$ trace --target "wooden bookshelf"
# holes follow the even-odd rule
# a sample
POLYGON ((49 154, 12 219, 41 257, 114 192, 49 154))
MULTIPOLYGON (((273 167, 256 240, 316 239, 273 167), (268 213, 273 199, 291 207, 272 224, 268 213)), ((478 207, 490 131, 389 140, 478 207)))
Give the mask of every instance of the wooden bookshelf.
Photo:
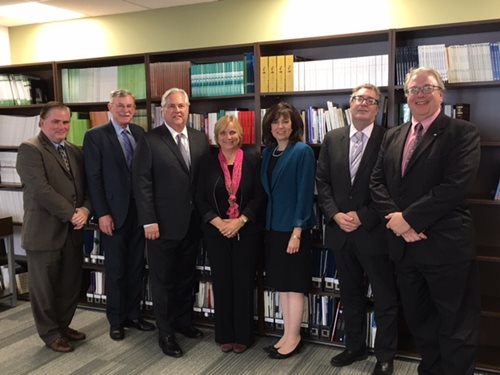
MULTIPOLYGON (((48 99, 63 100, 62 70, 67 69, 99 68, 135 64, 145 64, 146 98, 138 100, 138 107, 146 110, 150 129, 155 106, 160 104, 159 90, 152 93, 151 68, 153 64, 188 62, 192 64, 220 63, 241 60, 248 53, 254 53, 255 92, 238 95, 220 95, 209 97, 191 97, 190 113, 217 112, 221 109, 244 109, 255 111, 255 149, 261 151, 261 111, 280 100, 288 101, 300 110, 306 109, 311 106, 325 108, 328 99, 343 108, 347 108, 352 87, 363 82, 354 80, 350 85, 301 91, 287 89, 273 92, 262 92, 260 77, 260 57, 294 55, 297 61, 308 62, 328 60, 353 59, 358 62, 371 56, 387 55, 386 79, 379 86, 387 104, 387 127, 398 126, 399 107, 405 100, 402 86, 397 84, 397 48, 437 44, 453 45, 492 42, 500 41, 500 20, 482 21, 377 31, 311 38, 297 39, 159 52, 91 59, 0 67, 0 74, 24 74, 38 76, 46 83, 48 99)), ((489 80, 477 82, 461 82, 446 84, 445 104, 470 103, 470 119, 480 130, 482 146, 482 157, 478 175, 471 189, 468 201, 475 221, 478 261, 481 274, 481 296, 482 300, 481 333, 478 367, 500 372, 500 359, 496 354, 500 349, 498 338, 500 331, 500 240, 498 226, 500 219, 500 203, 492 198, 500 177, 500 127, 497 110, 500 99, 500 81, 489 80)), ((19 115, 36 115, 40 109, 40 103, 26 106, 12 106, 0 107, 0 114, 19 115)), ((69 103, 72 109, 78 111, 105 110, 107 100, 69 103)), ((416 356, 412 341, 407 331, 402 328, 400 336, 400 353, 406 356, 416 356)), ((263 320, 262 293, 264 285, 260 276, 257 283, 259 290, 259 333, 267 334, 263 320)), ((319 73, 319 79, 325 79, 324 73, 319 73)), ((383 117, 380 113, 377 123, 381 123, 383 117)), ((313 147, 317 154, 319 143, 313 147)), ((93 266, 86 265, 90 272, 93 266)))

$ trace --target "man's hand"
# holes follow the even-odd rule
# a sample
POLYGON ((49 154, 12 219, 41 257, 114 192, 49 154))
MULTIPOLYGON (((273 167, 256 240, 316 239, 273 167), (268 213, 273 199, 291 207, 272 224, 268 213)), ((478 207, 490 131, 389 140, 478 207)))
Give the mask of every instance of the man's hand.
POLYGON ((108 215, 101 216, 98 220, 99 226, 100 231, 104 233, 109 236, 112 236, 113 232, 115 228, 114 226, 114 222, 112 216, 108 214, 108 215))
POLYGON ((338 212, 333 218, 334 220, 340 228, 344 231, 348 233, 357 230, 360 225, 361 224, 357 215, 354 211, 347 213, 338 212))
POLYGON ((80 208, 76 208, 74 213, 71 219, 71 222, 75 230, 79 230, 83 228, 87 221, 89 215, 89 211, 86 208, 82 207, 78 207, 80 208))
POLYGON ((159 230, 159 226, 157 223, 153 223, 155 224, 148 225, 144 227, 145 238, 148 240, 155 240, 159 238, 160 234, 159 230))
POLYGON ((403 234, 411 229, 411 227, 408 223, 404 218, 402 214, 402 212, 394 212, 385 216, 385 217, 388 221, 386 225, 387 228, 393 231, 396 236, 402 236, 403 234))

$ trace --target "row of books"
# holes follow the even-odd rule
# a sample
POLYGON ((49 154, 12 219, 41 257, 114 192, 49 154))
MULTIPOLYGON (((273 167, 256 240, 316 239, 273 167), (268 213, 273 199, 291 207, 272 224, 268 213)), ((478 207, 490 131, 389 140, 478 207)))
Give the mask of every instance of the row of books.
POLYGON ((15 152, 0 152, 0 183, 13 184, 21 184, 20 176, 18 174, 16 169, 16 165, 17 153, 15 152))
MULTIPOLYGON (((452 118, 456 118, 465 120, 470 122, 470 104, 466 103, 460 103, 450 104, 446 103, 442 105, 443 113, 448 116, 452 118)), ((411 121, 411 111, 408 103, 401 103, 399 106, 399 110, 398 123, 400 124, 405 123, 411 121)))
POLYGON ((280 55, 278 56, 263 56, 260 60, 261 93, 274 92, 293 92, 340 89, 352 88, 361 83, 369 82, 379 86, 388 86, 388 55, 379 55, 308 61, 293 61, 298 59, 292 55, 280 55))
POLYGON ((18 146, 25 140, 38 134, 40 117, 38 116, 30 116, 28 117, 20 116, 0 115, 0 146, 18 146))
POLYGON ((145 68, 145 64, 131 64, 118 66, 87 68, 66 68, 61 70, 61 81, 63 97, 63 102, 68 103, 105 102, 109 101, 110 96, 110 92, 118 88, 130 90, 137 99, 146 99, 145 68))
MULTIPOLYGON (((4 296, 9 292, 11 284, 10 283, 10 273, 8 265, 0 265, 0 297, 4 296)), ((16 291, 18 296, 29 292, 28 280, 28 276, 29 276, 27 272, 19 272, 15 270, 16 291)))
POLYGON ((30 76, 22 74, 0 74, 0 106, 19 106, 45 102, 47 99, 43 87, 43 83, 39 77, 30 76))
POLYGON ((253 72, 254 66, 253 54, 245 54, 244 59, 235 61, 200 64, 191 64, 191 91, 192 97, 224 96, 231 95, 240 95, 254 92, 253 72))
POLYGON ((350 108, 343 109, 339 105, 327 100, 327 108, 318 108, 310 106, 307 110, 301 110, 300 112, 304 122, 305 127, 304 132, 305 130, 304 138, 308 144, 321 144, 325 136, 328 131, 342 127, 348 126, 352 123, 350 108))
POLYGON ((396 53, 396 81, 398 85, 403 85, 406 73, 412 68, 423 66, 429 66, 438 70, 445 82, 454 83, 487 81, 500 80, 500 57, 499 42, 486 42, 484 43, 477 43, 447 46, 444 44, 422 45, 416 46, 405 46, 397 48, 396 53))
POLYGON ((180 88, 185 90, 190 97, 191 95, 191 61, 178 61, 176 62, 158 62, 149 64, 150 78, 150 93, 152 98, 158 98, 162 96, 166 90, 175 87, 180 88))
MULTIPOLYGON (((201 113, 190 113, 188 117, 187 126, 188 126, 201 131, 205 133, 210 144, 215 146, 216 142, 214 132, 216 122, 225 115, 232 115, 237 118, 243 130, 243 144, 255 144, 255 112, 250 110, 241 110, 237 109, 233 110, 228 110, 222 109, 217 112, 201 113)), ((152 112, 153 114, 153 127, 158 127, 164 123, 161 106, 153 106, 152 112)))

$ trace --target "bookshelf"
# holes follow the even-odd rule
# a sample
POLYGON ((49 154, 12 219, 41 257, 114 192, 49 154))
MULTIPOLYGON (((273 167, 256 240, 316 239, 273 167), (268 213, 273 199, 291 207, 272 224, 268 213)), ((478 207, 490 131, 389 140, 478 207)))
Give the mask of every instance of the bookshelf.
MULTIPOLYGON (((25 74, 39 77, 44 83, 48 100, 63 100, 66 85, 63 81, 63 71, 72 69, 107 68, 144 64, 143 80, 145 95, 137 100, 138 108, 144 110, 147 128, 154 125, 155 107, 159 106, 164 87, 158 86, 157 77, 175 65, 185 67, 174 70, 179 87, 187 84, 186 91, 191 92, 191 77, 184 76, 188 65, 226 63, 243 60, 247 54, 254 54, 255 92, 197 97, 192 95, 190 112, 200 114, 203 119, 210 113, 233 109, 254 111, 254 146, 259 151, 261 147, 261 110, 280 100, 287 100, 301 111, 311 107, 327 109, 326 101, 331 101, 343 109, 347 108, 352 86, 377 77, 384 101, 377 123, 384 123, 389 127, 399 125, 399 106, 405 102, 400 70, 401 49, 416 49, 420 46, 443 44, 447 46, 500 42, 500 20, 482 21, 397 29, 279 41, 270 41, 236 45, 159 52, 91 59, 0 67, 0 74, 25 74), (285 85, 281 84, 270 90, 261 77, 261 67, 269 56, 294 56, 296 63, 300 63, 304 73, 294 72, 295 86, 286 85, 286 57, 284 71, 273 71, 276 77, 280 74, 285 76, 285 85), (349 77, 325 86, 323 81, 331 81, 330 73, 324 73, 324 63, 346 70, 346 60, 355 67, 349 77), (380 66, 380 55, 386 65, 380 70, 369 65, 371 60, 380 66), (314 84, 304 83, 307 65, 308 77, 315 76, 314 84)), ((481 341, 477 367, 500 372, 500 361, 496 354, 500 348, 497 338, 500 334, 500 278, 500 238, 494 224, 500 222, 500 203, 492 199, 500 177, 500 128, 496 109, 500 100, 500 80, 478 80, 466 82, 456 80, 446 84, 445 104, 466 103, 470 105, 470 119, 481 131, 482 157, 478 176, 469 194, 469 202, 474 218, 477 234, 477 253, 481 276, 482 311, 481 316, 481 341)), ((71 100, 68 104, 74 112, 105 111, 107 99, 71 100)), ((39 113, 40 104, 0 106, 0 115, 33 116, 39 113)), ((259 333, 271 334, 264 323, 263 293, 265 286, 260 274, 258 281, 258 299, 259 333)), ((400 354, 416 356, 409 335, 403 328, 400 335, 400 354)), ((328 296, 332 293, 315 289, 314 294, 328 296)), ((319 153, 319 141, 312 145, 315 152, 319 153)), ((9 145, 8 151, 15 150, 16 145, 9 145)), ((89 267, 91 271, 98 271, 97 267, 89 267)), ((164 86, 173 83, 163 82, 164 86)))

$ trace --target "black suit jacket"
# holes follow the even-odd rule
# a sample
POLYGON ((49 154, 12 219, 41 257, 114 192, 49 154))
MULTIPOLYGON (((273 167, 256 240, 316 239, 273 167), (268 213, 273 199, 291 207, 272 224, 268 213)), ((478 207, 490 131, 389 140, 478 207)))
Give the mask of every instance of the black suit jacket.
POLYGON ((396 236, 390 231, 386 231, 388 237, 390 254, 394 260, 400 259, 405 251, 418 258, 419 262, 430 264, 444 264, 474 259, 473 227, 471 215, 465 202, 466 193, 469 185, 475 179, 480 157, 480 139, 478 129, 469 122, 450 118, 441 113, 430 126, 409 162, 404 176, 401 175, 403 149, 411 124, 407 123, 387 131, 371 179, 372 198, 379 213, 383 216, 391 212, 401 211, 405 219, 418 233, 424 232, 429 239, 407 244, 401 237, 396 236))
POLYGON ((378 154, 379 149, 385 129, 375 125, 363 154, 355 179, 351 185, 349 162, 349 156, 350 140, 349 135, 350 127, 340 128, 328 132, 322 144, 318 160, 316 179, 319 205, 326 218, 325 244, 330 248, 335 250, 343 247, 348 235, 356 241, 359 251, 380 252, 386 251, 383 245, 383 236, 384 230, 379 216, 372 204, 369 188, 369 179, 378 154), (356 231, 349 233, 344 232, 333 219, 334 214, 355 210, 362 224, 356 231))
MULTIPOLYGON (((110 123, 92 129, 86 132, 83 145, 89 196, 93 207, 94 213, 97 218, 110 214, 113 218, 114 222, 116 228, 120 228, 124 223, 128 213, 132 193, 133 195, 131 170, 129 171, 123 151, 118 139, 114 128, 111 122, 110 123)), ((141 138, 142 139, 144 132, 143 128, 134 124, 129 124, 129 129, 137 144, 141 138)))
POLYGON ((208 143, 205 134, 192 128, 187 128, 192 169, 188 170, 177 145, 167 127, 163 124, 147 133, 139 142, 134 153, 133 170, 133 180, 134 190, 140 225, 159 223, 160 237, 171 240, 180 240, 184 238, 188 230, 192 214, 195 208, 194 201, 194 193, 200 166, 201 160, 208 156, 208 143))
MULTIPOLYGON (((237 202, 239 206, 240 213, 246 216, 249 220, 240 231, 240 235, 250 234, 254 235, 263 230, 263 216, 265 200, 265 194, 260 181, 260 160, 259 156, 245 150, 244 155, 241 180, 237 195, 237 202)), ((218 216, 224 219, 228 217, 225 211, 221 209, 222 203, 217 198, 216 192, 220 186, 224 186, 224 176, 218 160, 218 149, 214 149, 209 157, 203 160, 199 178, 196 197, 197 207, 202 219, 202 229, 205 234, 215 235, 220 236, 219 230, 209 223, 214 218, 218 216)), ((228 198, 224 195, 226 202, 228 198)))

